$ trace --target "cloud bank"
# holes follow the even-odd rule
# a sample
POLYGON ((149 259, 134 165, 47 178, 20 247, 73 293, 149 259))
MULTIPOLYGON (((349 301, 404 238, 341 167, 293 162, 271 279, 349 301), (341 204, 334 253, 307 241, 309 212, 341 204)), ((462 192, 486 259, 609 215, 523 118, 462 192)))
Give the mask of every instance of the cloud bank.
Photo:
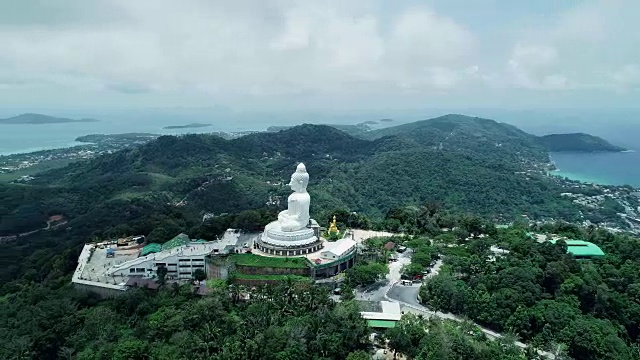
POLYGON ((84 101, 95 104, 121 102, 161 105, 173 101, 172 105, 251 104, 258 106, 267 102, 287 106, 297 102, 306 106, 350 102, 357 108, 386 99, 388 107, 418 105, 424 99, 442 99, 463 105, 465 99, 476 99, 476 103, 498 99, 506 92, 518 92, 524 97, 544 93, 568 93, 596 92, 609 96, 637 90, 640 84, 640 26, 634 18, 640 15, 640 5, 632 0, 586 1, 537 17, 523 9, 518 13, 524 21, 496 16, 485 21, 498 23, 491 32, 479 21, 467 24, 462 17, 465 7, 441 9, 437 1, 432 4, 399 1, 392 4, 371 1, 300 1, 278 0, 250 1, 208 1, 202 0, 172 1, 145 0, 47 1, 23 0, 0 4, 0 95, 12 102, 26 104, 84 101))

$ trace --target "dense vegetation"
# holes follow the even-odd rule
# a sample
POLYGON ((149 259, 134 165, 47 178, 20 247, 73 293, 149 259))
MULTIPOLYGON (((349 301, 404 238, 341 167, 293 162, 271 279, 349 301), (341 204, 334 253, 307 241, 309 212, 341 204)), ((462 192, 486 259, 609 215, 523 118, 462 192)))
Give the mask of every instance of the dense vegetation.
POLYGON ((639 239, 623 235, 615 235, 599 230, 584 231, 574 226, 562 224, 554 226, 547 225, 538 230, 563 234, 571 238, 583 238, 600 246, 607 255, 604 259, 578 261, 566 252, 566 245, 561 240, 556 244, 535 242, 521 229, 502 230, 494 236, 458 242, 458 246, 444 249, 446 266, 440 274, 429 281, 421 291, 422 299, 432 308, 465 316, 496 331, 515 333, 525 341, 554 351, 560 346, 574 359, 640 359, 639 337, 640 333, 640 252, 639 239), (494 254, 490 249, 491 244, 509 250, 508 254, 494 254))
POLYGON ((516 347, 510 339, 501 339, 497 341, 490 341, 470 323, 457 324, 453 322, 429 321, 414 315, 406 314, 401 320, 396 327, 391 329, 385 334, 392 349, 410 359, 423 360, 451 360, 466 359, 489 360, 511 360, 538 359, 543 358, 530 349, 522 351, 516 347))
MULTIPOLYGON (((208 359, 234 360, 257 359, 289 360, 370 359, 369 352, 373 345, 368 338, 371 330, 360 316, 358 308, 354 302, 334 303, 323 289, 303 282, 284 282, 279 285, 252 289, 217 284, 211 293, 203 297, 193 294, 189 286, 171 286, 163 288, 157 294, 143 289, 131 292, 117 299, 96 303, 95 299, 75 292, 68 284, 55 290, 37 285, 25 288, 15 294, 0 298, 0 318, 11 320, 0 323, 0 359, 13 359, 143 360, 208 359)), ((481 336, 468 336, 470 326, 426 321, 420 318, 405 316, 397 328, 378 339, 379 344, 387 338, 392 349, 419 359, 440 359, 444 360, 465 358, 482 359, 525 359, 525 354, 507 342, 490 341, 481 336)))
POLYGON ((446 115, 437 118, 376 130, 366 133, 366 138, 373 139, 379 139, 391 136, 400 137, 407 143, 412 143, 437 149, 464 154, 473 157, 482 157, 501 161, 516 162, 531 160, 542 162, 548 162, 548 156, 545 149, 539 142, 537 138, 511 125, 497 122, 493 120, 461 115, 446 115))
POLYGON ((602 138, 582 133, 574 133, 572 134, 551 134, 540 137, 540 141, 546 146, 549 151, 556 152, 572 151, 573 152, 617 152, 624 151, 625 149, 611 144, 602 138))
MULTIPOLYGON (((0 245, 0 320, 0 358, 141 359, 205 358, 236 359, 254 358, 277 359, 357 359, 370 345, 365 336, 369 331, 352 304, 336 305, 321 291, 304 283, 254 291, 248 302, 240 301, 240 290, 222 285, 208 297, 198 298, 187 288, 163 287, 157 296, 139 290, 120 299, 97 304, 94 297, 76 293, 68 284, 83 242, 144 233, 151 242, 163 242, 184 231, 194 238, 214 239, 231 226, 248 231, 258 231, 284 207, 289 190, 285 185, 297 161, 304 161, 311 176, 312 216, 324 225, 336 214, 340 227, 376 228, 434 237, 445 244, 496 231, 487 218, 509 221, 525 213, 534 218, 577 220, 581 214, 570 200, 559 197, 560 187, 532 171, 549 160, 545 149, 532 136, 506 125, 483 119, 450 116, 390 130, 367 132, 368 139, 356 138, 330 127, 306 125, 274 133, 261 133, 230 140, 211 135, 163 136, 149 143, 41 174, 27 185, 0 184, 0 237, 40 231, 0 245), (62 214, 67 224, 44 231, 48 217, 62 214)), ((605 251, 613 255, 601 262, 578 264, 555 247, 538 249, 516 235, 496 238, 513 253, 490 264, 483 260, 488 245, 482 239, 448 250, 450 271, 435 279, 425 290, 433 306, 464 314, 490 327, 517 332, 523 338, 545 343, 553 337, 529 320, 550 301, 570 307, 575 333, 564 329, 557 338, 568 344, 571 355, 589 352, 574 334, 590 330, 606 339, 602 350, 625 357, 638 337, 637 257, 631 239, 598 235, 605 251), (455 291, 452 307, 446 292, 455 291), (557 265, 548 269, 547 260, 557 265)), ((492 358, 519 358, 523 355, 506 345, 468 337, 466 329, 407 317, 407 325, 388 335, 393 347, 405 355, 421 359, 492 358), (453 347, 444 347, 437 339, 446 339, 453 347)), ((383 277, 387 270, 386 256, 365 259, 347 274, 348 286, 366 285, 383 277)), ((416 272, 438 256, 431 245, 413 243, 417 256, 408 272, 416 272)))
POLYGON ((94 238, 110 238, 122 235, 138 234, 151 235, 151 240, 163 242, 183 231, 197 238, 213 239, 229 226, 255 231, 284 206, 289 189, 285 186, 296 162, 304 161, 311 176, 312 215, 324 225, 334 209, 347 209, 346 214, 358 213, 343 219, 351 226, 376 226, 391 208, 434 201, 442 202, 450 211, 467 212, 508 221, 523 213, 538 218, 579 219, 579 211, 571 201, 557 196, 561 189, 541 176, 525 175, 520 172, 546 159, 546 152, 531 141, 531 136, 512 127, 487 120, 454 116, 421 123, 406 131, 369 140, 355 138, 331 127, 306 125, 275 133, 258 133, 230 140, 211 135, 163 136, 143 146, 127 149, 38 175, 29 185, 0 184, 0 236, 15 235, 43 228, 49 215, 63 215, 68 221, 67 226, 51 231, 41 231, 17 242, 0 245, 0 256, 4 266, 0 269, 0 285, 31 272, 30 278, 40 281, 48 277, 55 262, 64 263, 63 269, 70 269, 80 244, 94 238), (214 219, 202 222, 204 213, 217 215, 214 219), (54 260, 66 252, 64 259, 54 260))

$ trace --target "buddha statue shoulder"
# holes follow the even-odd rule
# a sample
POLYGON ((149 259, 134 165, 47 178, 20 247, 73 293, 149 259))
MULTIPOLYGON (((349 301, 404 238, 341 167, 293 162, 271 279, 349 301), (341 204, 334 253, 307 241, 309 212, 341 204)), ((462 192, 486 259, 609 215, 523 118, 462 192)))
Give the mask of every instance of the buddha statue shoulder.
POLYGON ((278 222, 282 231, 289 232, 301 230, 307 226, 310 218, 309 213, 310 197, 306 189, 309 181, 309 175, 304 164, 300 162, 291 178, 289 185, 294 192, 288 198, 288 209, 280 212, 278 216, 278 222))

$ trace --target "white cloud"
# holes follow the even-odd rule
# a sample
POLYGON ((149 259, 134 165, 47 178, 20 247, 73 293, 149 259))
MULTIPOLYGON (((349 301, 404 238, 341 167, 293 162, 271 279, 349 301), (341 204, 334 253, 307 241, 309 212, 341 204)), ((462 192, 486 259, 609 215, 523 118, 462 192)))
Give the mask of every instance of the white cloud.
POLYGON ((612 79, 623 88, 634 88, 640 86, 640 67, 636 64, 627 64, 615 71, 612 75, 612 79))
POLYGON ((174 2, 124 1, 100 2, 102 8, 108 2, 124 20, 116 22, 106 19, 94 26, 87 24, 70 26, 17 26, 0 28, 0 41, 3 45, 0 62, 6 64, 4 76, 11 75, 48 83, 58 83, 61 79, 81 79, 80 83, 93 83, 92 88, 102 88, 116 91, 180 91, 184 89, 197 89, 211 94, 228 93, 265 95, 307 92, 329 93, 396 88, 408 83, 426 89, 451 88, 461 80, 466 63, 465 59, 476 46, 473 35, 452 19, 443 17, 424 7, 413 8, 402 11, 393 19, 388 29, 380 25, 380 14, 368 12, 368 7, 340 6, 337 2, 321 4, 295 1, 239 2, 232 6, 227 2, 186 1, 178 3, 174 2))
POLYGON ((165 99, 175 95, 241 103, 249 98, 279 98, 282 103, 310 98, 318 104, 333 100, 371 103, 369 99, 402 98, 404 94, 414 94, 416 99, 434 94, 448 94, 462 102, 469 93, 487 99, 504 89, 524 89, 528 91, 578 91, 589 89, 635 88, 640 26, 633 18, 640 10, 635 0, 585 1, 563 12, 549 14, 523 31, 499 16, 468 24, 461 22, 463 8, 445 13, 437 6, 407 6, 405 2, 381 3, 362 0, 316 2, 292 0, 236 1, 208 0, 135 0, 61 0, 54 3, 24 0, 17 6, 0 3, 0 82, 3 89, 25 90, 24 95, 47 89, 52 96, 71 90, 95 98, 107 97, 111 94, 147 95, 165 99), (487 31, 488 25, 494 25, 500 31, 487 31))
POLYGON ((527 89, 544 90, 552 90, 567 89, 567 78, 561 74, 550 73, 550 69, 554 66, 557 60, 557 52, 555 48, 547 46, 524 45, 518 44, 514 48, 508 63, 507 71, 513 85, 527 89))
POLYGON ((583 2, 565 11, 546 18, 541 22, 519 34, 506 63, 505 77, 507 82, 516 87, 540 90, 612 90, 626 84, 618 78, 623 77, 624 65, 632 57, 640 58, 638 29, 640 25, 635 18, 640 14, 640 4, 633 0, 596 0, 583 2))

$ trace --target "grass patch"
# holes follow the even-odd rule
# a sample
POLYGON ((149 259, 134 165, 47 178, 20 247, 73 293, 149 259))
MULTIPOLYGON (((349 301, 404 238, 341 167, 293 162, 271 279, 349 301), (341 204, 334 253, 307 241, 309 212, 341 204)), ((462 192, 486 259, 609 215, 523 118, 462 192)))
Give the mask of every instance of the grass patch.
POLYGON ((207 288, 219 288, 223 289, 226 288, 226 281, 221 279, 207 279, 205 283, 207 288))
POLYGON ((155 188, 160 188, 164 186, 172 184, 176 182, 176 179, 170 176, 164 174, 151 172, 147 172, 144 174, 147 174, 152 180, 152 186, 155 188))
POLYGON ((238 265, 258 267, 285 268, 304 268, 308 267, 306 258, 287 258, 267 257, 250 254, 233 254, 230 258, 238 265))
POLYGON ((448 256, 468 257, 472 255, 471 254, 469 250, 462 246, 448 247, 442 246, 439 250, 443 255, 448 256))
POLYGON ((265 275, 243 274, 238 273, 234 274, 235 279, 246 280, 272 280, 283 281, 287 280, 298 281, 310 281, 311 278, 298 275, 265 275))

